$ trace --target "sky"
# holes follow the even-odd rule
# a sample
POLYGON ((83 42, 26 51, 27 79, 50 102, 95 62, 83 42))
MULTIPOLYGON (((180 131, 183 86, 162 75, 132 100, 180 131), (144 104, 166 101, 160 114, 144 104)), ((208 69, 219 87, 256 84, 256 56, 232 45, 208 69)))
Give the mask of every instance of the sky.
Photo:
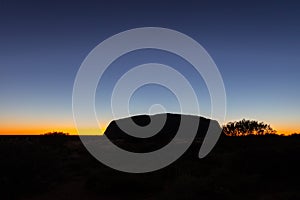
MULTIPOLYGON (((227 97, 227 113, 225 122, 239 120, 245 118, 266 122, 280 133, 300 132, 300 55, 300 3, 296 1, 227 1, 120 1, 60 1, 56 3, 52 1, 25 1, 5 0, 0 2, 0 134, 39 134, 50 131, 64 131, 76 134, 72 111, 72 90, 77 71, 88 54, 102 41, 120 32, 139 27, 163 27, 179 31, 191 37, 203 46, 215 62, 223 78, 227 97)), ((129 53, 117 59, 104 74, 102 84, 97 87, 96 104, 97 116, 102 119, 101 123, 102 131, 113 118, 108 113, 111 90, 120 76, 135 65, 151 62, 163 63, 173 67, 185 75, 195 89, 203 116, 209 116, 210 112, 209 94, 202 78, 195 73, 189 63, 172 53, 148 49, 129 53)), ((129 106, 131 114, 147 113, 152 104, 161 103, 168 112, 178 112, 178 102, 173 94, 166 88, 156 85, 147 85, 138 89, 133 95, 129 106)))

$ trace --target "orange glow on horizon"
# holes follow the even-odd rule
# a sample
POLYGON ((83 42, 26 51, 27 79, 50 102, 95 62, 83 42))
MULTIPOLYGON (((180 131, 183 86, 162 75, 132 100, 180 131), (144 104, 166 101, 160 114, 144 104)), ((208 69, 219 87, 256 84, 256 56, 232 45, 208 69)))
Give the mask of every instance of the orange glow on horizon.
MULTIPOLYGON (((0 130, 0 135, 40 135, 49 132, 59 131, 63 132, 68 133, 71 135, 78 135, 78 130, 74 127, 67 127, 65 126, 60 128, 57 126, 53 126, 53 128, 48 128, 30 127, 26 126, 26 127, 17 126, 9 127, 5 126, 7 127, 1 127, 0 130)), ((85 128, 81 130, 79 131, 85 134, 80 134, 82 135, 101 135, 105 132, 107 125, 104 126, 100 126, 101 128, 97 127, 93 128, 85 128)), ((291 127, 281 126, 283 127, 279 128, 274 127, 275 130, 277 130, 277 134, 289 135, 295 133, 300 133, 300 129, 295 128, 297 127, 289 128, 291 127)))
MULTIPOLYGON (((1 120, 0 121, 0 135, 41 135, 50 132, 61 132, 68 133, 71 135, 78 135, 78 131, 72 119, 67 118, 59 119, 49 119, 23 118, 22 119, 16 118, 6 118, 1 120)), ((82 129, 79 133, 83 133, 87 135, 99 135, 103 134, 106 129, 107 125, 109 124, 109 120, 105 120, 100 123, 98 127, 90 127, 82 129)))
MULTIPOLYGON (((14 128, 10 129, 0 129, 0 135, 41 135, 50 132, 61 132, 68 133, 71 135, 78 135, 78 132, 76 128, 61 128, 46 129, 48 128, 42 129, 25 129, 14 128)), ((104 133, 105 129, 93 128, 86 128, 88 129, 84 129, 81 131, 87 135, 101 135, 104 133)))

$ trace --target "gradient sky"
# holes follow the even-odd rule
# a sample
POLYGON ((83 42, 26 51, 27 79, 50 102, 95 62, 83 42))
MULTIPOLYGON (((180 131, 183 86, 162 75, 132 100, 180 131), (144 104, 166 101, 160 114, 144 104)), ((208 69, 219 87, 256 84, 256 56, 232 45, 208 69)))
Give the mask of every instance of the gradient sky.
MULTIPOLYGON (((254 119, 266 122, 281 133, 300 132, 300 3, 296 1, 229 1, 207 1, 174 3, 175 1, 102 1, 60 1, 56 3, 52 1, 23 1, 5 0, 0 2, 0 134, 37 134, 54 130, 61 130, 75 133, 72 112, 72 88, 77 71, 87 54, 100 42, 113 35, 131 28, 152 26, 169 28, 185 33, 200 43, 208 52, 214 60, 222 75, 227 93, 227 114, 226 121, 239 120, 243 118, 254 119)), ((119 76, 132 66, 149 62, 156 62, 170 65, 188 77, 194 87, 199 89, 197 94, 204 117, 209 115, 209 98, 203 81, 190 69, 185 61, 169 53, 156 50, 141 50, 124 56, 116 60, 108 70, 103 80, 107 85, 97 89, 97 115, 104 119, 104 127, 112 118, 106 114, 107 102, 111 88, 119 76), (121 70, 120 65, 125 66, 121 70)), ((132 114, 148 112, 148 107, 154 103, 162 103, 171 112, 179 111, 176 100, 167 89, 152 84, 138 90, 133 96, 130 107, 132 114), (152 97, 154 94, 157 98, 154 102, 152 97)))

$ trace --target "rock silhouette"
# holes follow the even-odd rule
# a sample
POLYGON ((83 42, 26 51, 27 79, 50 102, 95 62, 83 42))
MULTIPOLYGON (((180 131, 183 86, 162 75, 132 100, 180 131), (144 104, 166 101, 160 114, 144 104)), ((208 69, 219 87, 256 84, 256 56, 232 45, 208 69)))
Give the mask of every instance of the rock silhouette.
MULTIPOLYGON (((209 125, 212 124, 214 129, 218 130, 221 129, 217 121, 198 116, 187 115, 166 113, 167 114, 159 114, 150 116, 148 115, 140 115, 121 119, 112 121, 107 128, 104 134, 116 145, 123 149, 134 152, 140 153, 154 151, 163 147, 169 143, 173 139, 177 133, 182 120, 193 121, 198 121, 198 126, 197 133, 193 143, 190 148, 200 148, 202 141, 206 134, 208 129, 209 125), (147 130, 147 126, 150 126, 152 122, 158 122, 161 121, 163 122, 158 125, 163 125, 159 129, 157 133, 152 136, 148 137, 144 137, 143 130, 147 130), (135 129, 133 123, 141 127, 146 127, 145 129, 135 129), (134 133, 138 137, 132 136, 131 131, 137 131, 140 130, 140 132, 134 133)), ((184 142, 185 136, 179 138, 184 142)), ((154 130, 156 128, 154 127, 150 130, 154 130)))

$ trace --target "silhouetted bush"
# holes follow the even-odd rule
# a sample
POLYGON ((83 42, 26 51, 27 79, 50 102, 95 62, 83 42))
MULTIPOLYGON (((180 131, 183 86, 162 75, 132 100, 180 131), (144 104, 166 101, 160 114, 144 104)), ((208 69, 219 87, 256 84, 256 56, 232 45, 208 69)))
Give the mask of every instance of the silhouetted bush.
POLYGON ((260 122, 252 120, 248 120, 242 119, 244 120, 232 122, 227 123, 227 125, 223 126, 223 131, 226 135, 231 136, 240 136, 259 135, 273 135, 277 132, 273 129, 272 129, 270 125, 263 123, 265 122, 260 122))
POLYGON ((65 143, 66 142, 68 137, 69 137, 69 133, 60 132, 56 132, 50 132, 43 134, 41 138, 40 139, 41 143, 47 145, 53 145, 62 147, 65 143))
POLYGON ((60 132, 54 131, 55 132, 49 132, 42 135, 46 136, 69 136, 69 133, 60 132))

